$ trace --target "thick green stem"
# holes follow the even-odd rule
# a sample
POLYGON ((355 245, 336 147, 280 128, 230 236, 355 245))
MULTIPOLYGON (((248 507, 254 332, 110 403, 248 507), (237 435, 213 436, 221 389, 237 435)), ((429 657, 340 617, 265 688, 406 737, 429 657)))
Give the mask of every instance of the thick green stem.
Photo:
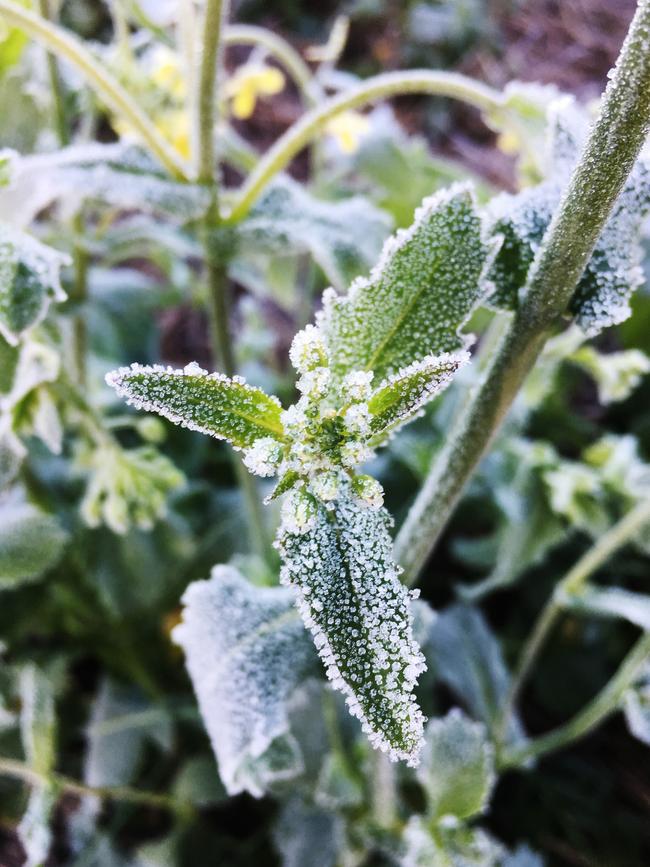
POLYGON ((564 312, 616 200, 646 139, 650 125, 650 52, 646 49, 650 36, 650 0, 641 0, 603 98, 599 115, 593 127, 586 146, 531 268, 518 310, 473 398, 461 413, 444 447, 437 458, 396 539, 395 555, 405 571, 404 580, 412 585, 431 552, 465 486, 500 426, 521 385, 564 312))
POLYGON ((224 32, 223 42, 227 45, 235 45, 239 44, 260 46, 277 60, 282 67, 288 72, 308 104, 312 106, 325 97, 322 89, 314 77, 309 67, 295 49, 284 39, 268 29, 252 25, 241 24, 228 26, 224 32))
POLYGON ((116 800, 169 811, 185 817, 193 815, 193 809, 191 805, 169 796, 140 790, 124 786, 114 787, 95 787, 87 786, 63 775, 57 774, 46 775, 41 773, 20 761, 0 757, 0 775, 8 776, 19 779, 32 786, 52 786, 58 790, 82 797, 91 797, 103 800, 116 800))
POLYGON ((318 136, 331 119, 345 111, 365 106, 375 101, 397 95, 412 94, 427 94, 457 98, 483 109, 501 106, 501 97, 497 91, 459 74, 422 70, 381 74, 371 78, 361 84, 325 101, 318 107, 307 113, 282 136, 274 144, 260 161, 239 192, 227 220, 236 223, 246 215, 270 180, 287 166, 294 156, 318 136))
POLYGON ((626 691, 634 682, 643 666, 650 656, 650 633, 646 633, 638 640, 626 657, 617 672, 598 695, 580 712, 568 722, 547 734, 506 750, 501 756, 499 764, 502 769, 522 766, 532 759, 562 748, 589 733, 603 721, 620 707, 621 701, 626 691))
POLYGON ((220 40, 227 4, 222 0, 207 0, 203 19, 202 50, 198 86, 198 108, 199 118, 198 141, 198 173, 199 181, 213 187, 213 193, 216 209, 218 201, 218 190, 215 178, 216 168, 215 141, 214 135, 216 119, 216 83, 219 58, 220 40))
POLYGON ((650 500, 643 500, 612 527, 582 556, 556 586, 524 646, 512 679, 511 685, 500 713, 499 723, 496 728, 496 739, 502 740, 507 730, 508 723, 518 697, 532 667, 545 641, 563 610, 565 596, 579 592, 590 576, 606 563, 615 552, 628 543, 643 526, 650 522, 650 500))
POLYGON ((151 121, 122 86, 91 53, 77 37, 24 8, 11 0, 0 0, 0 16, 9 24, 22 30, 59 57, 71 63, 86 79, 109 108, 124 119, 163 164, 171 174, 182 180, 188 179, 185 167, 174 150, 159 133, 151 121))

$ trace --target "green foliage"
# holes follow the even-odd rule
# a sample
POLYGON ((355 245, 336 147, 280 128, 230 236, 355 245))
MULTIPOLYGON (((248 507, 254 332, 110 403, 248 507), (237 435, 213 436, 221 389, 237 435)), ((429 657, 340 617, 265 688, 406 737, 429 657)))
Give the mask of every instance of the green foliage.
POLYGON ((68 537, 55 516, 47 513, 33 505, 23 501, 17 496, 7 491, 0 500, 0 591, 10 589, 27 582, 35 581, 42 576, 60 560, 68 537))

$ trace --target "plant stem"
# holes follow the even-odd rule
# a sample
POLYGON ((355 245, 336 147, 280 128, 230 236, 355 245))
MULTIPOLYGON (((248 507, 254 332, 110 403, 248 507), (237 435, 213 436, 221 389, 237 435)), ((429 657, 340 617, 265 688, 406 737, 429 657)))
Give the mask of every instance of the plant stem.
POLYGON ((431 552, 465 486, 500 426, 521 385, 565 310, 617 198, 646 139, 650 125, 650 52, 646 49, 650 36, 650 0, 641 0, 602 100, 600 111, 582 155, 530 269, 519 308, 472 400, 460 414, 445 446, 437 457, 396 539, 395 556, 404 569, 404 580, 412 585, 431 552))
POLYGON ((372 789, 371 798, 373 818, 380 828, 387 829, 394 826, 397 818, 396 794, 397 778, 395 765, 385 754, 378 750, 374 750, 371 756, 371 781, 372 789))
MULTIPOLYGON (((203 245, 205 253, 209 299, 208 309, 213 354, 227 376, 233 376, 236 368, 229 325, 230 305, 227 266, 227 246, 224 242, 213 244, 222 229, 218 206, 219 194, 214 135, 216 119, 216 94, 220 41, 227 4, 222 0, 207 0, 204 15, 201 63, 198 82, 198 127, 197 134, 198 178, 211 190, 212 202, 203 226, 203 245)), ((233 453, 233 465, 246 507, 251 545, 261 559, 269 560, 270 550, 261 502, 255 481, 248 473, 238 454, 233 453)))
POLYGON ((650 521, 650 500, 643 500, 612 527, 582 556, 558 583, 538 619, 523 648, 495 728, 497 741, 503 740, 515 703, 540 650, 563 609, 565 596, 577 593, 584 585, 590 576, 608 561, 614 553, 630 541, 641 528, 650 521))
POLYGON ((395 95, 420 93, 451 97, 463 100, 484 110, 501 106, 500 94, 487 86, 459 74, 421 70, 411 71, 388 73, 372 77, 363 83, 325 101, 318 107, 307 113, 276 141, 256 167, 239 191, 228 217, 228 221, 236 223, 246 215, 270 180, 279 172, 306 146, 318 135, 333 117, 345 111, 365 106, 375 101, 395 95))
POLYGON ((223 40, 225 45, 244 44, 259 45, 275 58, 290 75, 308 104, 312 106, 325 97, 322 89, 314 77, 309 67, 291 44, 281 37, 268 29, 252 25, 240 24, 228 26, 225 30, 223 40))
POLYGON ((499 765, 502 769, 522 766, 532 759, 561 748, 586 735, 619 708, 622 698, 629 687, 633 684, 641 669, 650 656, 650 633, 646 633, 640 637, 627 655, 616 673, 596 697, 581 711, 565 724, 543 736, 531 740, 505 751, 500 758, 499 765))
POLYGON ((192 815, 194 811, 192 806, 188 803, 182 802, 170 796, 140 790, 124 786, 108 787, 94 787, 88 786, 66 776, 54 773, 49 775, 43 774, 20 761, 0 757, 0 774, 22 780, 32 786, 50 785, 60 790, 82 797, 93 797, 102 800, 118 800, 169 811, 184 816, 192 815))
MULTIPOLYGON (((46 51, 46 56, 50 86, 53 102, 53 113, 55 130, 61 146, 69 145, 70 137, 65 108, 65 104, 59 71, 55 55, 51 51, 46 51)), ((38 0, 38 8, 41 15, 44 19, 51 19, 48 0, 38 0)))
POLYGON ((24 8, 11 0, 0 0, 0 17, 41 43, 51 52, 71 63, 84 76, 110 109, 121 116, 133 129, 173 176, 181 180, 188 180, 186 169, 176 152, 160 134, 151 121, 122 86, 93 55, 77 37, 24 8))

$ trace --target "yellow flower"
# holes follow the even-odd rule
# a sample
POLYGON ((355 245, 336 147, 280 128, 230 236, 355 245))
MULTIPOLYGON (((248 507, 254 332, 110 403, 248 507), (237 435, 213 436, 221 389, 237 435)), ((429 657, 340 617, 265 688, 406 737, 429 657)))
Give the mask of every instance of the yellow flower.
POLYGON ((369 120, 363 115, 354 111, 346 111, 336 116, 329 121, 325 127, 325 131, 336 140, 341 150, 347 154, 351 154, 358 150, 361 140, 368 131, 370 124, 369 120))
POLYGON ((186 92, 186 85, 179 56, 169 49, 163 46, 157 46, 149 58, 151 73, 151 79, 156 86, 178 100, 184 99, 186 92))
POLYGON ((276 68, 261 64, 246 64, 238 69, 226 84, 225 94, 232 102, 232 115, 239 119, 248 119, 253 113, 258 97, 274 95, 282 91, 285 85, 285 78, 283 73, 276 68))
POLYGON ((183 159, 190 159, 190 127, 189 116, 187 112, 183 110, 172 110, 161 114, 156 120, 156 126, 162 134, 183 159))

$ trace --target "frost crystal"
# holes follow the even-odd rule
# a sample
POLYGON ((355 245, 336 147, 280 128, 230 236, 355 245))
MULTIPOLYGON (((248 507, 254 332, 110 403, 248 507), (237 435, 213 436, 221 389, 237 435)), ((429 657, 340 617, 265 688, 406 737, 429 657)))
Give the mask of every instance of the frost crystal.
POLYGON ((173 630, 173 638, 185 651, 187 665, 219 765, 220 775, 229 795, 247 791, 259 798, 264 792, 264 781, 260 779, 258 764, 273 743, 288 733, 287 703, 295 689, 314 668, 316 660, 312 645, 295 611, 293 593, 284 588, 262 588, 253 586, 232 566, 215 566, 209 581, 199 581, 190 585, 184 595, 183 622, 173 630))
POLYGON ((357 505, 348 485, 330 511, 319 506, 312 528, 298 535, 291 526, 282 526, 277 544, 283 559, 281 581, 297 589, 301 614, 312 635, 332 685, 344 693, 351 713, 361 720, 363 729, 375 747, 387 752, 392 760, 404 759, 415 765, 422 742, 424 719, 413 694, 417 679, 426 666, 412 635, 412 615, 409 608, 409 593, 399 580, 399 571, 391 556, 390 518, 384 509, 374 510, 357 505))
POLYGON ((259 476, 266 477, 275 475, 281 460, 281 445, 276 439, 269 437, 264 437, 255 441, 253 445, 245 451, 243 461, 245 465, 250 472, 259 476))

